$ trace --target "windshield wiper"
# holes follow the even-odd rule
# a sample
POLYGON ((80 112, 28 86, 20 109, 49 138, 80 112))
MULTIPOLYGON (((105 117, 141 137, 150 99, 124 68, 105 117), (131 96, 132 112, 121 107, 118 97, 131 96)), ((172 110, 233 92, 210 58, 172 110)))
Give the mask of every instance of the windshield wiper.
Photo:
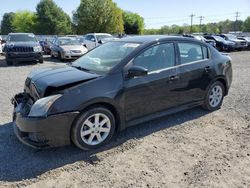
POLYGON ((88 69, 84 68, 80 66, 73 66, 73 65, 71 66, 79 70, 87 72, 94 74, 96 74, 94 72, 88 69))

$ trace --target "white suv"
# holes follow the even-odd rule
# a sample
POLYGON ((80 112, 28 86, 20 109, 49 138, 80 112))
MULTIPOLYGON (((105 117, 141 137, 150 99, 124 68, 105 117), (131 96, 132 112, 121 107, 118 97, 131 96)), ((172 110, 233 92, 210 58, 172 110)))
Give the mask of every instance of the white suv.
POLYGON ((88 48, 86 49, 90 50, 107 41, 114 39, 114 38, 111 34, 105 33, 90 33, 86 35, 84 41, 84 45, 88 48))

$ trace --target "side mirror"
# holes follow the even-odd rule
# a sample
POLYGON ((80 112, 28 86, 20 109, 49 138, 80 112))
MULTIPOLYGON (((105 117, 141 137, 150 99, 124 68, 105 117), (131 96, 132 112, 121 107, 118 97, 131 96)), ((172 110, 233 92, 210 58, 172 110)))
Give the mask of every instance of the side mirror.
POLYGON ((5 40, 1 40, 1 44, 5 44, 7 42, 5 40))
POLYGON ((99 44, 103 44, 104 42, 101 40, 98 41, 99 44))
POLYGON ((132 78, 142 76, 144 76, 148 74, 148 70, 146 68, 139 66, 133 66, 128 69, 127 78, 132 78))

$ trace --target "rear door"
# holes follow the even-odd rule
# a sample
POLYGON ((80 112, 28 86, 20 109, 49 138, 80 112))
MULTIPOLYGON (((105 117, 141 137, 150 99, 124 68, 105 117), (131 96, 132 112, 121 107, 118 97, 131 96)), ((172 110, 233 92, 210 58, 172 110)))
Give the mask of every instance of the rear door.
POLYGON ((208 48, 204 45, 198 43, 184 42, 177 43, 179 54, 179 63, 177 71, 179 76, 178 91, 179 100, 180 104, 186 104, 192 102, 197 102, 203 100, 205 95, 205 91, 208 86, 212 80, 214 75, 213 63, 210 57, 208 48))
POLYGON ((168 108, 175 106, 175 90, 176 86, 175 82, 176 72, 176 65, 175 67, 176 60, 174 43, 166 43, 153 46, 149 48, 136 57, 131 64, 131 66, 140 66, 148 69, 148 75, 145 76, 132 78, 124 81, 124 92, 125 100, 124 105, 126 120, 129 121, 143 116, 162 111, 168 108))

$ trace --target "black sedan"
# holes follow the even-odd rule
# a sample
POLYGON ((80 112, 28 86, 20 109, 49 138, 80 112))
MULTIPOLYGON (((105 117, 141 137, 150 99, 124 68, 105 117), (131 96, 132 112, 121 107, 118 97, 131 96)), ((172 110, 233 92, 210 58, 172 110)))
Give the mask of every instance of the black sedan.
POLYGON ((228 93, 232 79, 232 70, 230 57, 221 54, 210 45, 194 39, 179 37, 153 36, 141 36, 139 37, 132 37, 106 43, 87 53, 71 65, 42 69, 31 72, 25 83, 24 92, 16 95, 13 99, 14 109, 13 117, 15 133, 22 142, 30 146, 40 148, 66 145, 72 142, 81 149, 94 149, 108 143, 117 133, 129 126, 197 106, 201 105, 206 109, 212 111, 220 108, 224 98, 228 93))
POLYGON ((235 50, 236 48, 236 43, 231 41, 226 40, 223 38, 219 36, 215 35, 204 35, 204 38, 211 40, 214 40, 216 43, 216 48, 220 51, 225 51, 230 52, 235 50))

